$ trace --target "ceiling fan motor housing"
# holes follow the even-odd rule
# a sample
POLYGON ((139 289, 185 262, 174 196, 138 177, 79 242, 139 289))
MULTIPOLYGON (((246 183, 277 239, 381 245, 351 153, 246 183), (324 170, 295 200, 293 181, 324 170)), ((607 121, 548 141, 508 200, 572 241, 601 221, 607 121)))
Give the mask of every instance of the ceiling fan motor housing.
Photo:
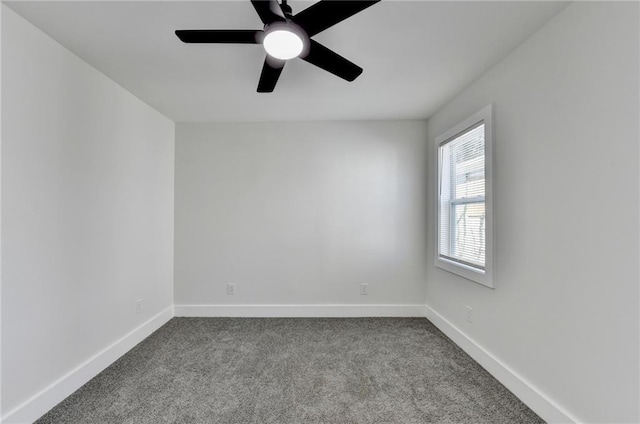
POLYGON ((279 21, 271 23, 265 25, 259 41, 262 44, 267 35, 275 31, 285 31, 293 33, 301 39, 303 45, 301 53, 297 57, 303 58, 307 56, 309 52, 310 38, 304 29, 292 21, 288 19, 285 22, 279 21))

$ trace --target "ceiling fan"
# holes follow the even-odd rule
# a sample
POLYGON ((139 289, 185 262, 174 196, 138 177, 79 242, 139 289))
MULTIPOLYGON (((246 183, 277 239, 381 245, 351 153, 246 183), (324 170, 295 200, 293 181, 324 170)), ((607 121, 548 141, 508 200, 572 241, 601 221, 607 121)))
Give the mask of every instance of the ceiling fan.
POLYGON ((279 4, 277 0, 250 0, 264 25, 263 30, 179 30, 175 31, 178 38, 185 43, 217 43, 262 44, 267 53, 258 84, 257 92, 272 92, 287 60, 298 57, 335 75, 348 81, 353 81, 362 73, 363 69, 319 43, 311 39, 311 37, 371 6, 381 0, 321 0, 294 16, 286 0, 279 4))

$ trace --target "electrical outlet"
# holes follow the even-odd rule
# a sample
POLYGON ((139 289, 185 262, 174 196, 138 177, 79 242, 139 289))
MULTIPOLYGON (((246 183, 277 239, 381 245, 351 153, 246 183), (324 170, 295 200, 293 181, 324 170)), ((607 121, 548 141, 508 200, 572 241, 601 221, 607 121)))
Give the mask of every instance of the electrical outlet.
POLYGON ((140 299, 136 300, 136 314, 141 314, 143 310, 143 299, 140 299))
POLYGON ((473 310, 472 307, 468 306, 466 306, 466 321, 470 323, 472 323, 472 314, 473 310))
POLYGON ((234 283, 228 283, 227 286, 227 294, 230 295, 234 295, 236 294, 235 285, 234 283))
POLYGON ((368 295, 368 284, 364 283, 363 282, 360 286, 360 294, 363 295, 368 295))

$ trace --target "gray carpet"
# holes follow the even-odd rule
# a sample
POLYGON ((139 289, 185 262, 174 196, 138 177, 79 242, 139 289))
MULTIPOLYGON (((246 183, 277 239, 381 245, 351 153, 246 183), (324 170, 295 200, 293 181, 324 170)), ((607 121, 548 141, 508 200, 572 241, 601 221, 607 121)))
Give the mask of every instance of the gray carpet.
POLYGON ((174 318, 160 329, 41 418, 36 423, 257 423, 475 423, 538 423, 543 421, 424 318, 298 319, 174 318))

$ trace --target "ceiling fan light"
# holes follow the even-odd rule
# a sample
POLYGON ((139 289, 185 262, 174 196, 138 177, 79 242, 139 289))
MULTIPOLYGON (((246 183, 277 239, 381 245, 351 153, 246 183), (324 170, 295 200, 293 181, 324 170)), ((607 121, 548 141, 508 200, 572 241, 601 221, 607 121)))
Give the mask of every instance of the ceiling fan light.
POLYGON ((278 59, 285 60, 291 59, 299 56, 302 52, 304 46, 302 38, 293 31, 285 29, 279 29, 268 32, 265 36, 263 41, 263 45, 267 53, 271 56, 278 59))

